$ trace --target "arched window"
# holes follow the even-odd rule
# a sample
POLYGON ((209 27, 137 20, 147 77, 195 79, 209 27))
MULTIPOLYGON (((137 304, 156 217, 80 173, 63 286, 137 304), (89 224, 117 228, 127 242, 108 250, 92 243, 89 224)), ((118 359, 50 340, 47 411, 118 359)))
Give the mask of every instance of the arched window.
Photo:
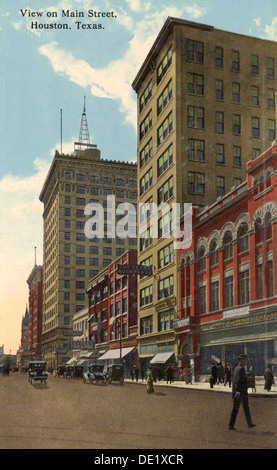
POLYGON ((267 240, 272 239, 272 227, 271 218, 271 214, 268 212, 265 216, 264 227, 265 235, 265 239, 267 240))
POLYGON ((202 245, 202 247, 200 247, 198 252, 199 264, 199 270, 202 271, 206 270, 206 260, 205 253, 205 249, 202 245))
POLYGON ((246 223, 242 223, 239 228, 238 231, 238 238, 239 252, 244 252, 248 250, 249 248, 249 247, 248 227, 246 223))
POLYGON ((223 240, 224 252, 224 259, 229 259, 233 257, 233 250, 232 235, 230 231, 227 231, 224 236, 223 240))
POLYGON ((261 220, 262 219, 258 218, 255 223, 255 243, 256 245, 262 242, 262 225, 261 220))
POLYGON ((218 264, 218 251, 217 244, 216 240, 212 240, 210 246, 211 261, 211 265, 213 266, 218 264))

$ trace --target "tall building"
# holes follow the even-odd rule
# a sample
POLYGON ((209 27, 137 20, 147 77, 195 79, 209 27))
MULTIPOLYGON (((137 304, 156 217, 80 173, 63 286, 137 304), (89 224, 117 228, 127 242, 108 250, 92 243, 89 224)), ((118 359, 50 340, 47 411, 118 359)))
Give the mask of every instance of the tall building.
MULTIPOLYGON (((202 209, 241 183, 246 178, 246 162, 256 157, 270 146, 276 135, 275 97, 276 87, 276 63, 277 43, 256 38, 219 30, 211 26, 169 17, 160 32, 132 84, 138 98, 138 173, 139 203, 154 203, 160 208, 169 206, 173 203, 191 203, 202 209)), ((172 237, 166 238, 163 234, 172 234, 172 209, 158 213, 158 221, 155 227, 150 217, 152 211, 145 206, 140 215, 140 221, 148 224, 143 233, 145 238, 140 240, 138 262, 152 264, 155 269, 154 275, 140 280, 140 302, 147 294, 148 304, 140 303, 140 353, 142 359, 148 360, 150 356, 159 352, 177 352, 176 336, 173 328, 173 321, 177 316, 177 266, 172 237), (155 228, 159 232, 154 240, 155 228)))
POLYGON ((29 330, 28 347, 30 358, 30 360, 37 360, 41 359, 41 352, 42 330, 42 314, 43 292, 43 267, 35 264, 27 280, 27 283, 29 287, 29 330))
MULTIPOLYGON (((100 237, 88 238, 85 233, 85 223, 88 219, 84 213, 85 206, 90 203, 99 203, 104 209, 105 235, 109 229, 109 210, 107 196, 114 195, 116 205, 125 202, 137 203, 137 164, 101 159, 101 153, 97 146, 89 142, 85 108, 82 119, 79 142, 75 143, 75 152, 71 155, 67 155, 56 152, 39 198, 44 203, 44 255, 43 288, 42 353, 49 366, 55 367, 58 362, 66 362, 72 355, 69 332, 73 329, 73 314, 87 306, 86 288, 89 280, 93 277, 113 260, 131 246, 136 247, 136 238, 125 239, 121 238, 100 237)), ((99 220, 100 226, 103 221, 99 220)))

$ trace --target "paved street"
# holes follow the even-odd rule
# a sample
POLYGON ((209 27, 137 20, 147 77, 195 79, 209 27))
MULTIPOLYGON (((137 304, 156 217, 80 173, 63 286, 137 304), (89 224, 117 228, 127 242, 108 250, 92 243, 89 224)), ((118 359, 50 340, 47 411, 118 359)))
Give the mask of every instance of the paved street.
POLYGON ((174 449, 275 449, 277 444, 277 398, 250 397, 250 403, 253 419, 257 426, 253 429, 248 429, 242 409, 240 410, 236 425, 237 431, 228 431, 228 424, 232 403, 231 394, 164 386, 155 386, 155 393, 151 395, 146 394, 146 385, 132 383, 103 385, 85 384, 80 380, 50 377, 47 386, 40 384, 30 385, 26 374, 11 373, 9 377, 0 376, 0 401, 1 405, 0 424, 0 449, 174 449))

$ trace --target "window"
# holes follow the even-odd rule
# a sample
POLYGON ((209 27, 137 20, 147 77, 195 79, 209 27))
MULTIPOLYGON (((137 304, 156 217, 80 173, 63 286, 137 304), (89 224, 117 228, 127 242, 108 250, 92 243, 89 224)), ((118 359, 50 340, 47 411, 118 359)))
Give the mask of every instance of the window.
POLYGON ((71 197, 69 196, 65 196, 65 204, 70 204, 71 202, 71 197))
POLYGON ((82 174, 77 174, 76 176, 76 180, 78 181, 82 181, 82 182, 86 181, 86 175, 82 174))
POLYGON ((263 266, 264 265, 260 264, 257 267, 257 271, 258 289, 258 299, 262 299, 263 297, 263 266))
POLYGON ((188 142, 188 156, 189 160, 196 160, 200 162, 204 162, 205 160, 205 142, 202 140, 189 139, 188 142))
POLYGON ((119 315, 121 312, 121 301, 117 301, 115 305, 115 315, 119 315))
POLYGON ((223 80, 218 80, 217 78, 216 83, 216 100, 218 101, 222 101, 224 99, 223 86, 223 80))
POLYGON ((103 247, 103 255, 112 255, 112 248, 110 247, 103 247))
POLYGON ((153 182, 152 173, 152 167, 151 167, 140 180, 140 195, 142 195, 146 190, 152 186, 152 180, 153 182))
POLYGON ((233 184, 236 188, 238 186, 242 183, 242 179, 240 178, 234 178, 233 184))
POLYGON ((172 52, 171 47, 158 66, 157 71, 157 85, 161 81, 163 77, 172 63, 172 52))
POLYGON ((252 120, 252 137, 259 137, 260 135, 260 122, 258 117, 252 117, 251 122, 252 120))
POLYGON ((165 202, 173 196, 173 176, 171 176, 158 190, 158 205, 159 205, 164 202, 165 202))
POLYGON ((205 314, 207 310, 206 305, 206 285, 200 287, 200 314, 205 314))
POLYGON ((152 110, 150 110, 150 111, 140 125, 140 140, 142 139, 152 126, 152 110))
POLYGON ((224 113, 222 112, 216 112, 215 115, 215 131, 218 132, 223 133, 224 131, 224 113))
POLYGON ((188 106, 188 127, 192 128, 203 129, 204 129, 204 108, 200 107, 192 106, 188 106))
POLYGON ((238 241, 239 253, 247 251, 249 248, 249 247, 248 227, 246 223, 244 223, 239 227, 238 234, 238 241))
POLYGON ((224 145, 222 144, 216 144, 216 163, 219 164, 225 164, 225 158, 224 145))
POLYGON ((272 58, 267 58, 267 77, 270 78, 274 78, 274 59, 272 58))
POLYGON ((233 146, 233 165, 237 167, 241 167, 242 166, 241 157, 241 147, 237 146, 233 146))
POLYGON ((152 157, 153 153, 152 139, 149 140, 149 141, 141 151, 140 154, 140 167, 141 167, 152 157))
POLYGON ((71 184, 65 184, 65 191, 67 192, 71 192, 71 184))
POLYGON ((173 328, 174 312, 173 310, 169 310, 169 311, 159 313, 158 316, 158 331, 163 331, 168 330, 173 328))
POLYGON ((221 176, 217 176, 216 179, 216 185, 217 193, 217 197, 222 196, 225 194, 225 178, 221 176))
POLYGON ((76 245, 76 252, 79 253, 85 253, 85 245, 76 245))
POLYGON ((229 259, 233 257, 233 249, 232 236, 231 232, 227 231, 223 239, 224 255, 224 260, 229 259))
POLYGON ((251 104, 257 106, 259 105, 259 88, 255 86, 251 86, 251 104))
POLYGON ((170 80, 170 81, 165 88, 159 97, 157 101, 157 115, 159 115, 166 106, 171 99, 172 97, 172 80, 170 80))
POLYGON ((240 276, 240 284, 241 304, 245 304, 249 303, 250 299, 249 280, 249 270, 246 270, 242 272, 240 276))
POLYGON ((216 240, 213 240, 210 245, 211 263, 212 266, 214 266, 218 264, 218 249, 216 240))
POLYGON ((173 209, 172 209, 169 211, 158 220, 158 238, 165 237, 173 230, 173 209))
POLYGON ((215 51, 215 63, 216 67, 223 68, 223 48, 218 46, 216 46, 215 51))
POLYGON ((273 89, 267 89, 267 102, 268 108, 273 109, 275 109, 275 93, 273 89))
POLYGON ((141 234, 140 239, 140 251, 142 251, 148 247, 148 246, 152 245, 153 241, 153 231, 152 227, 149 227, 146 231, 141 234))
POLYGON ((159 300, 167 297, 173 294, 174 292, 174 280, 173 275, 159 281, 158 284, 158 298, 159 300))
POLYGON ((232 51, 232 71, 236 71, 236 72, 240 70, 240 61, 239 52, 237 51, 232 51))
POLYGON ((266 271, 267 283, 266 281, 267 291, 267 297, 273 297, 274 295, 274 277, 273 260, 271 260, 267 262, 266 271))
POLYGON ((276 132, 276 125, 275 120, 271 119, 268 119, 268 138, 271 140, 275 140, 276 132))
POLYGON ((235 103, 239 103, 240 101, 240 84, 235 82, 233 82, 232 85, 232 101, 235 103))
POLYGON ((173 144, 171 144, 167 149, 158 159, 157 165, 157 169, 158 177, 173 163, 173 144))
POLYGON ((225 307, 228 308, 233 307, 234 303, 234 290, 233 275, 231 275, 225 278, 225 307))
POLYGON ((200 247, 198 252, 199 266, 199 271, 202 272, 206 270, 206 260, 205 251, 204 247, 200 247))
POLYGON ((251 68, 251 74, 254 75, 258 75, 259 71, 259 63, 258 56, 252 54, 250 58, 251 68))
POLYGON ((191 194, 197 194, 204 195, 205 193, 205 174, 201 173, 188 172, 188 192, 191 194))
POLYGON ((240 135, 241 131, 241 119, 240 115, 235 115, 237 114, 233 115, 233 134, 236 135, 240 135))
POLYGON ((215 281, 211 283, 211 289, 212 297, 211 301, 212 305, 211 304, 212 311, 220 310, 219 309, 219 281, 215 281))
POLYGON ((173 262, 174 257, 173 246, 173 242, 158 251, 158 269, 162 268, 169 264, 173 262))
POLYGON ((168 135, 173 129, 173 124, 172 111, 163 122, 161 126, 158 128, 157 133, 157 145, 159 146, 168 135))
POLYGON ((260 153, 261 153, 260 150, 260 149, 253 148, 252 151, 252 160, 253 160, 259 157, 260 153))
POLYGON ((143 335, 149 334, 153 332, 153 316, 151 315, 147 317, 145 317, 140 319, 140 334, 143 335))
POLYGON ((98 176, 94 175, 91 175, 90 178, 90 183, 98 183, 98 176))
POLYGON ((152 81, 150 80, 147 86, 142 94, 140 98, 140 112, 141 112, 147 103, 150 99, 152 95, 152 81))
POLYGON ((147 287, 140 290, 140 307, 142 307, 149 304, 153 302, 153 285, 149 285, 151 286, 147 286, 147 287))
POLYGON ((204 95, 204 78, 203 76, 198 74, 188 73, 187 76, 187 90, 189 94, 200 95, 204 95))
POLYGON ((201 42, 188 39, 186 44, 187 48, 187 59, 188 61, 192 61, 198 63, 203 63, 204 44, 201 42))
POLYGON ((85 186, 77 185, 76 188, 76 192, 78 193, 85 194, 86 192, 86 188, 85 186))

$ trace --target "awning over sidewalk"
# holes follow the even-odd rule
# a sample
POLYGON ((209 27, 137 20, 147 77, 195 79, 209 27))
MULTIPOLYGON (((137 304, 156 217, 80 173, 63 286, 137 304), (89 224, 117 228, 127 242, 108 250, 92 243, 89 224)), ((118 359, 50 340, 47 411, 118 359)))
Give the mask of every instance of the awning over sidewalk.
MULTIPOLYGON (((104 354, 104 355, 98 358, 98 360, 118 359, 120 358, 120 349, 112 349, 108 351, 104 354)), ((127 348, 122 348, 121 351, 121 356, 122 358, 129 354, 134 348, 135 347, 131 347, 127 348)))
POLYGON ((173 351, 171 352, 159 353, 154 356, 150 361, 150 364, 163 364, 169 360, 174 353, 173 351))
POLYGON ((72 358, 66 362, 66 365, 73 365, 77 360, 78 359, 74 357, 72 358))

